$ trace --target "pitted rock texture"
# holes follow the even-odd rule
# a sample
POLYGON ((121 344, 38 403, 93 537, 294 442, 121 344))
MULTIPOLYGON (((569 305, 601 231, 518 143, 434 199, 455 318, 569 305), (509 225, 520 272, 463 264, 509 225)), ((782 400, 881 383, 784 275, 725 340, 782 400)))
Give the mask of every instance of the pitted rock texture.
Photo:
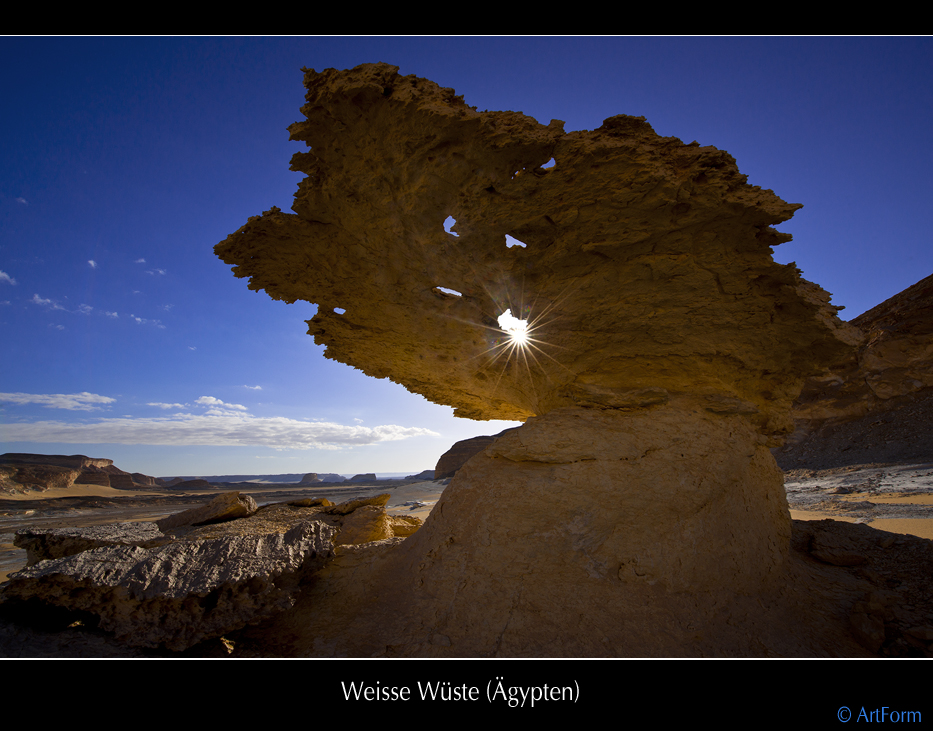
POLYGON ((769 248, 791 238, 772 229, 800 207, 746 182, 731 156, 716 148, 658 136, 644 118, 621 115, 607 119, 598 130, 565 133, 559 119, 544 125, 518 112, 479 112, 449 90, 385 64, 366 64, 347 71, 305 71, 305 120, 290 126, 291 137, 310 146, 292 158, 292 169, 305 173, 290 214, 274 209, 255 217, 214 249, 253 288, 290 303, 300 299, 319 305, 308 331, 329 356, 379 378, 387 377, 467 418, 520 420, 564 406, 623 408, 685 392, 723 403, 747 415, 764 434, 781 434, 792 429, 788 411, 804 377, 819 373, 825 362, 839 360, 857 337, 838 320, 827 293, 801 278, 795 266, 775 264, 769 248), (530 323, 533 347, 512 352, 497 320, 507 310, 530 323), (507 247, 506 234, 527 245, 507 247), (457 223, 445 232, 448 216, 457 223))
POLYGON ((116 545, 124 545, 153 547, 169 541, 156 524, 151 522, 131 522, 76 528, 60 528, 43 531, 21 530, 16 533, 13 544, 27 551, 27 565, 30 566, 42 560, 51 560, 73 555, 94 548, 116 545))
POLYGON ((292 605, 301 580, 322 565, 332 555, 334 528, 311 520, 284 532, 261 535, 237 535, 197 541, 183 540, 150 550, 137 546, 99 547, 65 558, 41 562, 12 575, 3 589, 3 601, 39 601, 77 611, 92 612, 100 618, 100 628, 111 631, 130 645, 152 647, 162 644, 173 650, 182 650, 200 641, 266 618, 292 605))

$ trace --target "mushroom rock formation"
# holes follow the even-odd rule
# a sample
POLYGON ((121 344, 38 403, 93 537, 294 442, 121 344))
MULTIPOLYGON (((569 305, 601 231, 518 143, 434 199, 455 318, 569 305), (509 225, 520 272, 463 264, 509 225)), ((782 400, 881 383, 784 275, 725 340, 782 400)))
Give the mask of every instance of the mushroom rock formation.
MULTIPOLYGON (((458 417, 525 421, 463 465, 419 533, 391 550, 378 570, 368 558, 351 571, 358 581, 384 582, 381 601, 405 606, 392 628, 366 620, 382 613, 367 596, 355 609, 360 653, 391 644, 400 654, 576 654, 579 636, 556 629, 577 627, 585 610, 598 605, 623 626, 661 592, 681 596, 751 596, 781 574, 791 531, 781 474, 768 450, 793 428, 789 410, 805 378, 844 358, 860 335, 839 320, 826 292, 802 278, 795 266, 774 263, 771 247, 791 238, 772 229, 800 207, 746 182, 731 156, 715 148, 659 136, 642 117, 614 116, 596 130, 565 133, 559 119, 544 125, 518 112, 479 112, 449 90, 381 63, 347 70, 305 71, 305 121, 290 126, 291 137, 311 148, 292 157, 292 170, 306 172, 289 215, 273 207, 214 247, 218 256, 275 299, 317 303, 308 331, 332 358, 454 408, 458 417)), ((324 596, 316 611, 321 623, 341 608, 324 596)), ((622 652, 611 636, 594 653, 622 652)), ((666 626, 683 625, 686 616, 671 610, 666 626)))

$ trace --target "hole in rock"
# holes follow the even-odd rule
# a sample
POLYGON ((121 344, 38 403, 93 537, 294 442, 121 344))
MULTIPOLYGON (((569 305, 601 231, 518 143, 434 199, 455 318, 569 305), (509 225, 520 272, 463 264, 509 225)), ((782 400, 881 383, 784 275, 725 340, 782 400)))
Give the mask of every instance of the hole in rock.
POLYGON ((436 289, 446 294, 455 296, 459 297, 462 296, 461 293, 455 290, 443 287, 436 287, 436 289))
POLYGON ((527 320, 518 319, 512 315, 510 309, 506 309, 505 312, 498 317, 498 323, 501 329, 509 335, 512 343, 519 345, 527 344, 528 338, 528 324, 527 320))
POLYGON ((341 315, 345 313, 346 311, 344 308, 336 307, 333 310, 335 313, 341 315))
POLYGON ((522 242, 507 234, 505 235, 506 242, 506 246, 510 248, 517 246, 524 248, 528 245, 522 242))
POLYGON ((458 236, 460 235, 452 231, 451 228, 456 225, 456 220, 452 216, 448 216, 445 220, 443 225, 446 232, 454 236, 458 236))

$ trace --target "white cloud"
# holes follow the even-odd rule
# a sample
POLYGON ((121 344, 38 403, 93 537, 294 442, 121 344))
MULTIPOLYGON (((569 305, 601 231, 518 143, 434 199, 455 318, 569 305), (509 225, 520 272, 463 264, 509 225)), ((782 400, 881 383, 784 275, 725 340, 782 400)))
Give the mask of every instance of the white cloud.
POLYGON ((156 327, 161 329, 165 329, 165 325, 162 325, 160 320, 154 320, 143 318, 138 317, 133 314, 130 314, 130 318, 134 320, 139 324, 150 324, 156 327))
POLYGON ((5 282, 15 286, 16 280, 6 273, 0 270, 0 282, 5 282))
POLYGON ((38 294, 34 294, 32 299, 30 301, 38 305, 47 306, 52 309, 59 310, 65 310, 65 308, 60 305, 56 302, 50 299, 42 298, 38 294))
POLYGON ((277 449, 343 449, 424 436, 440 436, 435 432, 422 428, 385 425, 371 428, 324 422, 301 421, 280 417, 263 418, 242 414, 210 415, 177 414, 169 417, 141 418, 106 418, 93 423, 75 424, 56 421, 0 425, 4 441, 101 444, 106 443, 191 446, 259 446, 277 449))
POLYGON ((147 405, 156 407, 164 409, 169 409, 173 408, 182 409, 186 408, 186 405, 177 403, 148 402, 147 405))
POLYGON ((134 261, 136 262, 133 262, 139 264, 143 263, 142 264, 146 263, 146 261, 144 258, 140 258, 134 261))
POLYGON ((88 264, 90 265, 92 269, 96 269, 98 267, 97 263, 93 260, 88 260, 88 264))
POLYGON ((164 275, 166 274, 166 270, 159 268, 157 268, 153 270, 147 270, 147 273, 153 275, 155 274, 164 275))
POLYGON ((28 201, 25 199, 21 197, 17 197, 15 200, 19 203, 23 204, 24 205, 28 205, 28 201))
POLYGON ((16 393, 0 393, 0 401, 21 404, 34 403, 42 405, 48 408, 58 408, 72 410, 93 410, 99 408, 96 404, 107 404, 115 402, 115 399, 87 392, 83 392, 75 394, 38 394, 16 393))
POLYGON ((78 312, 82 314, 91 314, 93 307, 85 304, 81 304, 78 309, 78 312))
POLYGON ((104 314, 109 317, 114 318, 118 318, 118 314, 117 312, 113 312, 105 311, 104 314))
POLYGON ((247 407, 239 404, 229 404, 210 396, 203 396, 196 399, 195 403, 204 406, 209 406, 214 407, 206 413, 220 415, 232 412, 241 411, 245 412, 248 411, 247 407))
POLYGON ((253 390, 262 390, 262 388, 260 385, 252 386, 244 385, 244 389, 245 388, 253 390))

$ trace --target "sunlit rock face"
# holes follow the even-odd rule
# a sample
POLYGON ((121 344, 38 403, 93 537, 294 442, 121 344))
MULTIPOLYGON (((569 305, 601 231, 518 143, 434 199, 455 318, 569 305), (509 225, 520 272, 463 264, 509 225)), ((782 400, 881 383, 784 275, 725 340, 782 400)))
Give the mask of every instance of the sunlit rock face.
POLYGON ((612 408, 686 392, 750 416, 760 430, 771 435, 788 431, 787 410, 803 379, 845 351, 835 331, 841 326, 825 292, 801 279, 795 266, 774 264, 770 247, 791 238, 770 227, 790 218, 799 205, 785 203, 772 192, 748 184, 730 155, 715 148, 658 136, 643 118, 621 115, 607 119, 598 130, 565 133, 559 119, 545 126, 518 112, 479 112, 449 90, 385 64, 367 64, 348 71, 306 71, 305 120, 290 126, 291 137, 311 148, 294 156, 291 169, 305 173, 290 214, 274 209, 254 218, 214 249, 253 288, 285 301, 306 300, 320 307, 308 329, 327 356, 380 378, 387 377, 468 419, 522 419, 566 406, 612 408), (516 347, 498 321, 505 311, 529 323, 527 347, 516 347), (507 234, 526 246, 507 246, 507 234))
POLYGON ((748 183, 727 152, 657 135, 642 117, 612 116, 597 130, 565 133, 559 120, 545 126, 518 112, 479 112, 447 89, 379 63, 344 71, 306 71, 306 121, 291 125, 291 136, 311 149, 294 156, 291 169, 306 172, 290 215, 272 208, 217 245, 215 252, 254 288, 286 301, 306 300, 320 307, 308 329, 327 356, 400 384, 469 418, 526 421, 464 464, 418 534, 375 558, 337 561, 320 580, 308 618, 309 654, 512 655, 765 653, 779 650, 748 627, 777 626, 755 598, 733 617, 736 596, 755 597, 786 582, 790 524, 781 475, 768 449, 793 427, 788 411, 804 379, 844 356, 860 336, 838 320, 828 293, 772 260, 770 247, 790 239, 772 228, 800 208, 748 183), (599 637, 584 635, 588 610, 599 614, 599 637))

